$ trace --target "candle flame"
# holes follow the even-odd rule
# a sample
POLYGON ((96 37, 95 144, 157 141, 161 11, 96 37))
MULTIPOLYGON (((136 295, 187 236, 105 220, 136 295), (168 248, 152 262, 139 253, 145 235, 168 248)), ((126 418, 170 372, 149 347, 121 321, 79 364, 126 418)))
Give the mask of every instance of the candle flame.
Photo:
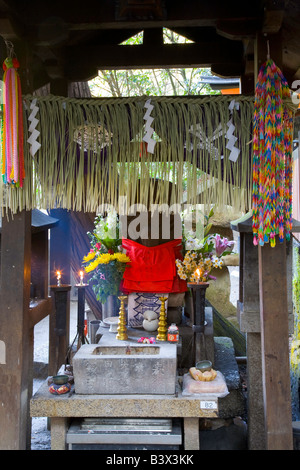
POLYGON ((201 276, 202 274, 202 270, 198 268, 197 268, 195 272, 195 273, 197 277, 196 279, 198 284, 200 281, 201 276))
POLYGON ((57 277, 58 279, 61 278, 61 272, 59 271, 57 271, 56 275, 57 273, 57 277))

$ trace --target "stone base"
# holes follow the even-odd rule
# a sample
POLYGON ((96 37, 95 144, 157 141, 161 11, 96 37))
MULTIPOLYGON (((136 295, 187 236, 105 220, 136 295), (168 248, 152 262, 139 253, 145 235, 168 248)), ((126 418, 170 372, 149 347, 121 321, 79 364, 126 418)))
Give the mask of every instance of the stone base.
POLYGON ((175 394, 177 361, 177 345, 162 341, 151 344, 142 344, 137 342, 141 336, 145 336, 144 330, 128 329, 128 340, 116 340, 116 334, 103 329, 103 335, 98 344, 83 344, 73 359, 73 370, 76 394, 82 394, 86 395, 93 394, 111 395, 116 394, 175 394))

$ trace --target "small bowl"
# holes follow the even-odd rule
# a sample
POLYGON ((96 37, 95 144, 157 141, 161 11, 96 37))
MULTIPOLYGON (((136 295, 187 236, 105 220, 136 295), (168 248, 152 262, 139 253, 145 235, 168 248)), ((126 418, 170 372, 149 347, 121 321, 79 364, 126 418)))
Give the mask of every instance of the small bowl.
POLYGON ((53 383, 57 385, 61 385, 67 383, 69 379, 69 376, 67 375, 56 375, 58 376, 53 376, 52 379, 53 379, 53 383))
POLYGON ((201 372, 210 371, 212 367, 212 365, 211 361, 207 360, 203 360, 196 363, 196 369, 200 370, 201 372))

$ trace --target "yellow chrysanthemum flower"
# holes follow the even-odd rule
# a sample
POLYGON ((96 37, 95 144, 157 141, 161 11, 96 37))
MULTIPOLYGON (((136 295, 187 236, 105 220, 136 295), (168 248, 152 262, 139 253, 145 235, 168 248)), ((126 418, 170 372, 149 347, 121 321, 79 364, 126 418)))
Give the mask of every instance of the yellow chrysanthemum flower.
POLYGON ((131 261, 129 257, 124 253, 115 253, 114 256, 115 259, 120 262, 125 263, 129 263, 131 261))
POLYGON ((87 255, 83 257, 83 261, 86 262, 88 262, 95 258, 96 254, 94 253, 96 252, 90 251, 87 255))
POLYGON ((85 270, 87 273, 92 271, 98 267, 100 260, 99 262, 99 257, 98 257, 93 261, 86 267, 85 266, 85 270))
POLYGON ((108 253, 103 253, 98 257, 99 259, 99 264, 107 264, 112 260, 114 259, 114 255, 112 255, 108 253))

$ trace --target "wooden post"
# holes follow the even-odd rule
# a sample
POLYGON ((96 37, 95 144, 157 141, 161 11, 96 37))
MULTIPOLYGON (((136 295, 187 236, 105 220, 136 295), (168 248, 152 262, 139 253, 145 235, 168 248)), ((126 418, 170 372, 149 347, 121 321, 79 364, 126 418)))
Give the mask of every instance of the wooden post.
POLYGON ((0 339, 5 345, 5 363, 0 363, 0 449, 7 450, 24 450, 30 447, 30 434, 29 401, 32 391, 31 381, 33 366, 33 328, 30 328, 29 310, 31 263, 31 211, 22 211, 7 219, 5 214, 2 219, 1 242, 1 279, 0 302, 0 339))
MULTIPOLYGON (((259 281, 262 363, 262 378, 265 424, 266 450, 289 450, 293 448, 291 402, 289 359, 289 347, 287 281, 287 266, 286 243, 280 243, 276 236, 276 246, 272 249, 268 243, 258 248, 259 258, 259 281)), ((259 35, 256 40, 255 47, 255 81, 261 64, 266 60, 268 51, 267 40, 269 44, 270 57, 278 67, 282 67, 282 42, 281 33, 270 35, 259 35)))
POLYGON ((266 440, 267 450, 293 450, 291 399, 289 358, 289 343, 287 287, 287 270, 286 243, 281 243, 277 240, 276 245, 273 249, 268 243, 259 248, 259 281, 260 303, 261 333, 262 354, 263 388, 266 440))

